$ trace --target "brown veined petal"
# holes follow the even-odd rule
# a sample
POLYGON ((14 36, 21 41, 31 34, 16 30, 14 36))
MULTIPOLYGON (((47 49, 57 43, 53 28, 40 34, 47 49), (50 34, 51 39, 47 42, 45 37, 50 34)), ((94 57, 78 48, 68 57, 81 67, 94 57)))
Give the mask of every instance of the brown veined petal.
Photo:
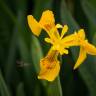
POLYGON ((45 31, 50 31, 54 26, 55 28, 55 21, 53 12, 49 10, 47 10, 43 12, 41 18, 39 22, 41 26, 42 26, 45 31))
POLYGON ((31 30, 34 35, 39 36, 41 32, 41 28, 38 22, 36 21, 32 15, 29 15, 27 16, 28 24, 31 30))
POLYGON ((41 59, 40 64, 40 68, 41 68, 40 72, 38 76, 38 79, 44 79, 49 81, 53 81, 58 75, 60 70, 60 64, 58 63, 60 63, 57 59, 58 55, 57 51, 51 50, 50 50, 45 58, 41 59))
POLYGON ((86 58, 86 49, 85 51, 83 47, 80 47, 80 51, 79 56, 76 63, 74 67, 74 70, 79 67, 86 58))
POLYGON ((42 62, 40 63, 46 64, 45 66, 47 67, 43 68, 45 67, 41 68, 39 75, 38 74, 38 79, 44 79, 49 81, 53 81, 58 75, 60 70, 60 66, 59 61, 51 61, 53 62, 45 61, 46 62, 44 63, 43 63, 44 61, 40 61, 42 62))

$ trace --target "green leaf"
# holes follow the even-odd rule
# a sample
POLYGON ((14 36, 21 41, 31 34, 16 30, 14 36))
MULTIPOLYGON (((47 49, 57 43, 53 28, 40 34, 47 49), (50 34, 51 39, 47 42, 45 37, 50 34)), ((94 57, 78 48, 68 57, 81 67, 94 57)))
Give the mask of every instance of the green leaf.
MULTIPOLYGON (((40 69, 40 59, 44 58, 43 57, 43 52, 41 48, 40 43, 36 37, 34 36, 32 36, 31 50, 32 55, 31 53, 33 65, 35 69, 36 73, 36 78, 38 76, 40 69)), ((46 82, 45 82, 41 80, 42 84, 45 86, 46 86, 46 82)))
POLYGON ((0 92, 1 96, 11 96, 10 92, 6 84, 2 75, 1 69, 0 71, 0 92))
POLYGON ((23 82, 19 83, 17 87, 17 91, 16 96, 25 96, 24 87, 23 83, 21 83, 23 82))
POLYGON ((31 46, 32 58, 33 63, 36 69, 36 72, 39 73, 40 69, 40 59, 44 58, 43 57, 43 54, 40 44, 38 40, 35 36, 32 36, 32 42, 31 46))
MULTIPOLYGON (((89 34, 90 32, 89 36, 91 39, 91 41, 93 37, 95 32, 96 32, 96 26, 95 28, 96 22, 96 13, 95 9, 96 9, 92 4, 90 0, 90 2, 87 0, 81 0, 82 7, 84 12, 85 13, 87 18, 89 22, 89 34), (91 13, 91 14, 90 15, 90 13, 91 13)), ((94 4, 95 4, 95 3, 94 2, 94 4)))
POLYGON ((61 13, 60 11, 61 15, 61 20, 63 24, 68 24, 69 28, 69 33, 72 33, 78 29, 79 27, 77 23, 72 16, 72 15, 68 9, 66 4, 64 0, 62 0, 61 5, 61 11, 60 9, 61 13))
MULTIPOLYGON (((33 94, 31 90, 33 89, 34 90, 32 85, 36 83, 35 82, 34 77, 31 76, 35 76, 31 74, 33 74, 34 71, 34 73, 35 75, 34 69, 33 71, 34 68, 32 65, 32 61, 31 56, 30 52, 31 53, 28 47, 27 40, 27 36, 25 39, 25 36, 23 32, 26 32, 22 29, 24 28, 21 27, 21 30, 22 31, 18 30, 19 31, 18 34, 18 46, 20 54, 21 59, 20 57, 21 61, 25 62, 24 63, 24 66, 22 67, 23 69, 22 73, 23 71, 23 81, 25 82, 26 88, 26 92, 29 92, 27 93, 32 95, 33 94), (26 63, 27 65, 28 66, 25 65, 26 63)), ((22 26, 24 27, 26 26, 23 25, 22 24, 22 22, 24 22, 22 18, 22 15, 19 15, 18 18, 18 22, 21 22, 19 24, 21 24, 21 25, 22 26)), ((30 40, 30 37, 29 38, 30 40)))
POLYGON ((11 21, 16 23, 16 18, 12 11, 11 10, 3 0, 0 0, 0 6, 1 8, 0 9, 2 9, 4 13, 5 11, 6 15, 11 19, 9 20, 13 20, 11 21))
POLYGON ((36 0, 35 1, 35 5, 34 12, 34 16, 37 16, 35 17, 39 19, 41 17, 38 17, 42 15, 41 14, 43 11, 52 9, 52 4, 53 0, 38 0, 40 1, 36 0))
POLYGON ((47 92, 48 96, 63 96, 62 93, 62 89, 60 85, 60 80, 58 76, 53 82, 48 83, 47 90, 47 92))
POLYGON ((17 33, 18 32, 14 31, 11 42, 8 54, 9 54, 7 60, 6 61, 6 65, 4 70, 5 72, 5 79, 9 82, 11 80, 11 76, 14 69, 14 65, 15 67, 14 62, 16 59, 16 46, 17 40, 16 42, 17 37, 17 33))
POLYGON ((95 7, 92 6, 90 2, 87 1, 89 0, 81 0, 81 2, 83 10, 85 13, 89 21, 93 23, 95 26, 96 24, 96 14, 95 7))

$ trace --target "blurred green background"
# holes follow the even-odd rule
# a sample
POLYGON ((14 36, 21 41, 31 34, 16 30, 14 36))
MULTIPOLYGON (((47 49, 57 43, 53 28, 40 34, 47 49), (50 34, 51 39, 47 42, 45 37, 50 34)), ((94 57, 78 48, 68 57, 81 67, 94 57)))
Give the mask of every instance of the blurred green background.
POLYGON ((96 96, 96 56, 89 56, 88 54, 88 57, 82 65, 78 69, 74 71, 73 67, 76 61, 78 55, 78 51, 77 48, 68 50, 70 51, 68 55, 63 55, 60 59, 62 63, 60 74, 56 80, 52 82, 50 82, 43 80, 38 80, 37 77, 39 70, 40 70, 39 65, 40 58, 41 58, 46 55, 48 51, 50 46, 44 42, 43 37, 47 36, 46 35, 43 31, 39 38, 35 37, 31 32, 27 23, 27 15, 31 14, 38 20, 44 10, 48 9, 53 11, 55 16, 56 22, 56 23, 67 24, 68 24, 69 28, 69 30, 68 34, 73 33, 75 29, 76 30, 80 28, 84 28, 86 32, 86 35, 90 43, 96 45, 96 0, 0 0, 0 96, 96 96))

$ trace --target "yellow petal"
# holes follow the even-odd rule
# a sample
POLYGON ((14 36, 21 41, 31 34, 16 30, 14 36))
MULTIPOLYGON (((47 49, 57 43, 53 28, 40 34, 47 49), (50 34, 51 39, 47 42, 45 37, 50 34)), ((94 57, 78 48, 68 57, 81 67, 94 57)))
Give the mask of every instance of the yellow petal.
POLYGON ((78 46, 79 44, 77 41, 73 40, 72 41, 66 42, 62 44, 65 48, 68 48, 74 46, 78 46))
POLYGON ((41 18, 39 22, 40 26, 47 32, 50 37, 53 37, 50 39, 54 38, 55 39, 60 37, 59 34, 59 33, 56 27, 61 27, 60 23, 59 25, 58 23, 55 27, 55 21, 53 12, 49 10, 47 10, 43 12, 41 18))
POLYGON ((53 40, 60 37, 59 34, 59 33, 56 27, 55 26, 55 21, 53 12, 49 10, 47 10, 43 12, 40 20, 39 23, 43 29, 47 32, 51 39, 53 40))
POLYGON ((41 26, 42 26, 44 30, 49 31, 55 26, 55 21, 53 12, 49 10, 47 10, 43 12, 41 18, 39 22, 41 26))
POLYGON ((80 66, 81 63, 82 65, 82 63, 86 58, 86 52, 83 47, 80 47, 80 51, 79 56, 76 63, 74 67, 74 70, 80 66))
POLYGON ((66 36, 65 36, 61 41, 62 46, 66 47, 77 46, 79 45, 77 37, 75 34, 70 34, 72 35, 66 36))
POLYGON ((84 46, 85 49, 88 54, 92 55, 96 55, 96 47, 93 45, 85 41, 84 46))
POLYGON ((68 30, 68 26, 66 25, 64 25, 64 26, 61 33, 61 39, 63 37, 68 30))
POLYGON ((28 23, 29 26, 34 35, 39 36, 40 32, 41 32, 41 28, 39 24, 34 18, 32 15, 28 15, 27 17, 28 23))
POLYGON ((41 59, 40 64, 40 68, 41 68, 40 72, 38 76, 38 79, 44 79, 49 81, 53 81, 58 75, 60 70, 60 66, 59 63, 60 63, 57 59, 58 53, 57 55, 57 51, 51 50, 50 50, 45 58, 41 59))
POLYGON ((56 24, 56 28, 62 28, 64 27, 60 24, 56 24))
POLYGON ((82 39, 85 39, 85 34, 84 29, 80 29, 78 32, 78 36, 82 39))
POLYGON ((65 36, 62 40, 62 42, 65 42, 63 43, 75 40, 76 42, 77 36, 75 34, 71 34, 72 35, 65 36))
POLYGON ((66 49, 61 50, 63 49, 59 50, 60 51, 60 55, 67 54, 68 54, 68 50, 66 49))
POLYGON ((50 60, 46 61, 45 59, 45 62, 43 61, 40 62, 44 64, 44 66, 47 66, 45 68, 41 69, 41 70, 38 76, 38 79, 44 79, 50 81, 52 81, 58 76, 60 69, 59 61, 51 61, 50 63, 50 60))
POLYGON ((56 24, 55 29, 57 31, 54 31, 54 35, 59 39, 60 39, 60 37, 59 33, 58 28, 62 28, 64 27, 60 24, 56 24))
POLYGON ((45 40, 47 43, 51 43, 52 44, 53 43, 51 39, 49 38, 45 38, 45 40))
POLYGON ((51 40, 56 42, 60 37, 59 33, 56 27, 53 27, 48 33, 49 36, 51 40))

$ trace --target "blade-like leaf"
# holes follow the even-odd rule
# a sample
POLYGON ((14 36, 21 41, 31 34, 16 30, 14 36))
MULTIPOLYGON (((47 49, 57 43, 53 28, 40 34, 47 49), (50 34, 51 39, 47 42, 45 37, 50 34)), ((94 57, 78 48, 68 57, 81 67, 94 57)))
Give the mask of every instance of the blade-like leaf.
POLYGON ((17 91, 16 96, 25 96, 24 87, 23 83, 20 83, 17 87, 17 91))
POLYGON ((1 96, 11 96, 10 92, 6 84, 2 75, 1 69, 0 71, 0 92, 1 96))
POLYGON ((56 80, 51 83, 48 83, 47 92, 48 96, 63 96, 62 93, 62 89, 60 85, 60 80, 58 76, 56 79, 56 80))
POLYGON ((95 7, 92 6, 90 2, 87 1, 89 0, 81 0, 82 7, 87 17, 90 22, 94 23, 95 26, 96 24, 96 14, 95 7))

